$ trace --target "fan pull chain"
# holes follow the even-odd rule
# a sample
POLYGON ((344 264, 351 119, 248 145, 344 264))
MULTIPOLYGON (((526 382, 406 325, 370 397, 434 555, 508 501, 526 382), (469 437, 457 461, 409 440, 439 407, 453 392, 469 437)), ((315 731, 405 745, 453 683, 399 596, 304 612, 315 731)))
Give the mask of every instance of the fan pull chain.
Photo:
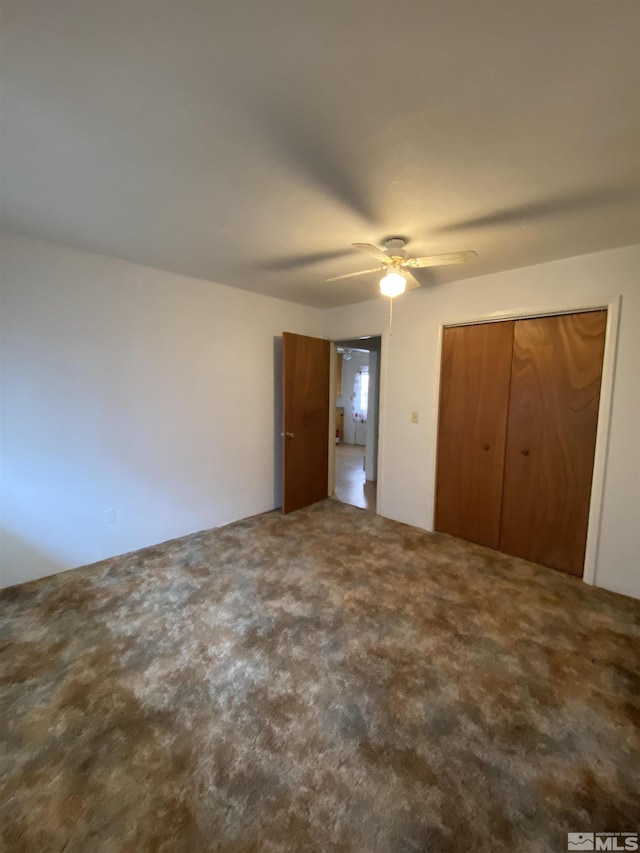
POLYGON ((393 297, 389 298, 389 331, 388 333, 390 337, 392 334, 393 306, 393 297))

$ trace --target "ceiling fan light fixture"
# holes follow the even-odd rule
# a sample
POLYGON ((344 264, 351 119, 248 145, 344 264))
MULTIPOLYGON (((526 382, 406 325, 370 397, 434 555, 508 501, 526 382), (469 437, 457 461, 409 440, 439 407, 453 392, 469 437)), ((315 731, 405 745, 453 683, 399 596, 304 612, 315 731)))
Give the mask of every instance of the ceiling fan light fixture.
POLYGON ((406 279, 398 271, 390 271, 380 281, 380 290, 381 294, 390 298, 394 298, 403 294, 406 288, 406 279))

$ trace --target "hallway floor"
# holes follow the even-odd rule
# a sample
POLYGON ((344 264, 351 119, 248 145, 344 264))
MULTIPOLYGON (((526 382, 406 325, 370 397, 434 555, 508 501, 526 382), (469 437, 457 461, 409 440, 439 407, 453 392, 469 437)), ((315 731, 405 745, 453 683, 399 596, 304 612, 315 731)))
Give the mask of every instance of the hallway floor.
POLYGON ((365 447, 358 445, 341 444, 336 446, 335 496, 341 501, 348 504, 376 512, 376 481, 366 481, 363 466, 365 447))

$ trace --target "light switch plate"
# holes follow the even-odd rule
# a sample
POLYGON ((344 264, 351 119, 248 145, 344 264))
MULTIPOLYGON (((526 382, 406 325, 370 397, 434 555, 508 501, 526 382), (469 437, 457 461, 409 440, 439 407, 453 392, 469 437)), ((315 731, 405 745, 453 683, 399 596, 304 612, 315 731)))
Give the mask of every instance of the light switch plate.
POLYGON ((412 413, 411 411, 411 423, 416 424, 419 422, 419 414, 417 411, 413 411, 412 413))

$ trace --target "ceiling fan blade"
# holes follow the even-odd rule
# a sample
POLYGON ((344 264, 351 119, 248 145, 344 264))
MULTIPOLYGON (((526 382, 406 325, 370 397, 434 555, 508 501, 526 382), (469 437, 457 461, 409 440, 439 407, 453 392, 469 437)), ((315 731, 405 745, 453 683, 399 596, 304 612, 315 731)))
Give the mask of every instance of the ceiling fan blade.
POLYGON ((377 267, 379 268, 364 270, 333 277, 326 279, 327 282, 331 282, 349 278, 371 273, 378 272, 384 269, 384 267, 377 267))
POLYGON ((406 280, 406 290, 410 290, 421 287, 420 283, 412 274, 409 270, 405 268, 402 273, 406 280))
POLYGON ((466 251, 408 259, 401 265, 410 268, 421 268, 457 264, 468 262, 477 256, 476 251, 466 251))
POLYGON ((391 263, 391 258, 375 245, 366 243, 352 243, 353 247, 359 250, 367 252, 383 263, 391 263))

